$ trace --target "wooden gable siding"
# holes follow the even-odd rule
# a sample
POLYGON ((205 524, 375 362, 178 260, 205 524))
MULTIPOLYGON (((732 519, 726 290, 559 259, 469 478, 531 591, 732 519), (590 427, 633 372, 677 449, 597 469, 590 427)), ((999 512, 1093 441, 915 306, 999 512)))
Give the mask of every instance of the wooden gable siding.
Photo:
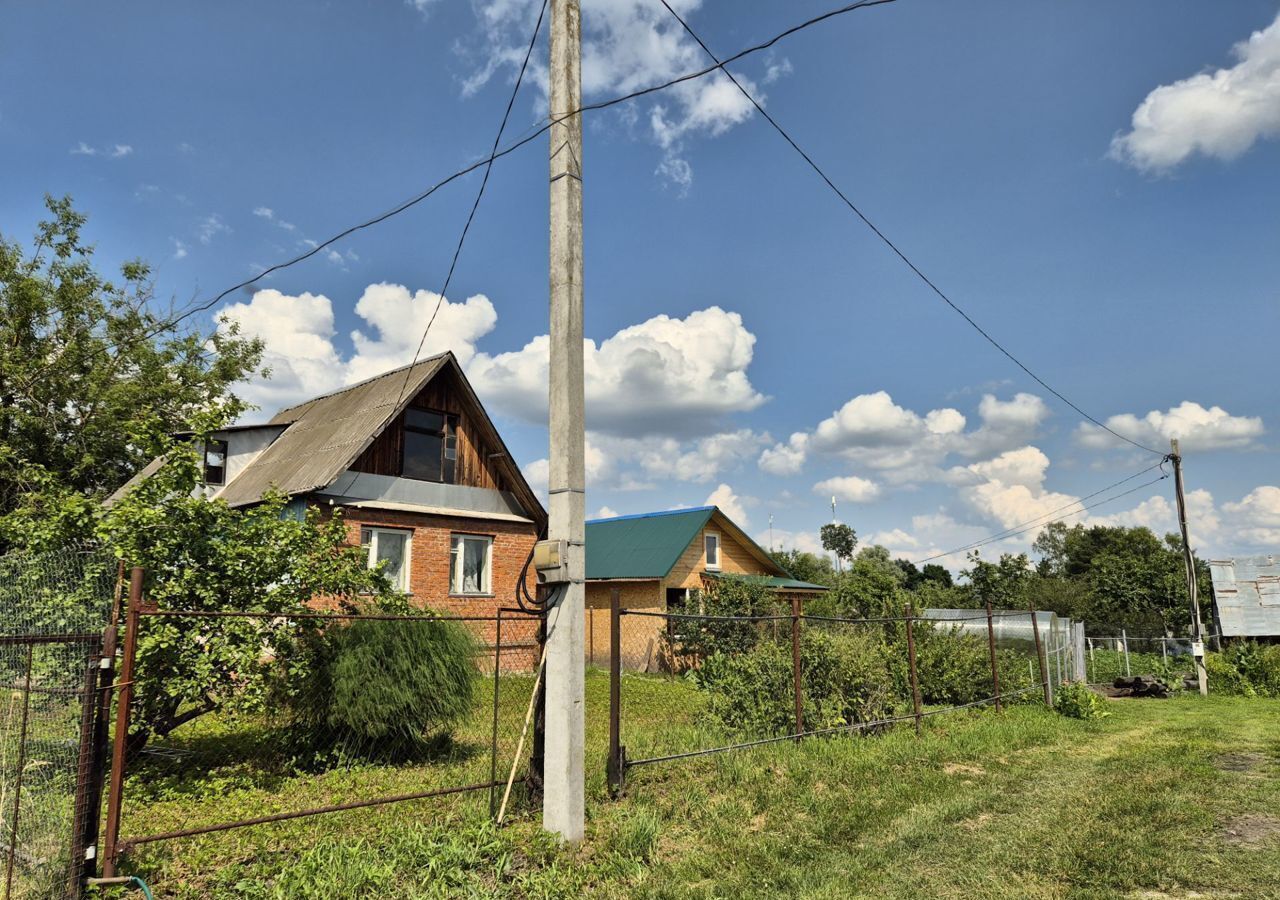
POLYGON ((720 572, 743 575, 772 575, 749 550, 740 543, 725 529, 718 525, 714 516, 690 543, 675 564, 663 583, 663 588, 702 588, 702 576, 706 570, 705 545, 705 535, 709 532, 720 535, 720 572))
MULTIPOLYGON (((410 407, 458 415, 457 457, 454 484, 509 492, 512 488, 494 465, 489 453, 501 452, 499 448, 486 446, 479 440, 471 413, 458 401, 455 376, 447 369, 431 381, 410 403, 410 407)), ((404 433, 404 414, 395 419, 356 460, 350 467, 354 471, 399 477, 404 433)))

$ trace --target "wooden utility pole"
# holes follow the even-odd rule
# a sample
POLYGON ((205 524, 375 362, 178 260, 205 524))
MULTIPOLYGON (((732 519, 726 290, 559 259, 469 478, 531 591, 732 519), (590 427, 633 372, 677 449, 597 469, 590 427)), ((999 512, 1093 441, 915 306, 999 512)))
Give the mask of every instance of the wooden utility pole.
POLYGON ((1194 557, 1190 543, 1184 493, 1184 487, 1178 439, 1172 439, 1170 459, 1174 468, 1176 497, 1192 623, 1192 646, 1200 695, 1208 695, 1207 675, 1204 656, 1203 631, 1197 586, 1197 576, 1194 557))
POLYGON ((584 649, 585 549, 585 449, 584 424, 582 156, 581 101, 581 37, 579 0, 550 0, 550 336, 549 399, 550 461, 548 538, 564 546, 566 580, 553 588, 548 596, 543 816, 543 827, 571 844, 580 842, 584 834, 584 649))

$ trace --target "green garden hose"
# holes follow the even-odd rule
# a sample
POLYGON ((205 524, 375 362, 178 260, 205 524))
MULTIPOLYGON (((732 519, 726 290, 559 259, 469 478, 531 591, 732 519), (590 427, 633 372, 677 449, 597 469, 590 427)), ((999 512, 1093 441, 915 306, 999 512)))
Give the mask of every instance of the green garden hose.
POLYGON ((131 876, 130 880, 141 890, 146 900, 154 900, 154 897, 149 887, 143 879, 137 876, 131 876))

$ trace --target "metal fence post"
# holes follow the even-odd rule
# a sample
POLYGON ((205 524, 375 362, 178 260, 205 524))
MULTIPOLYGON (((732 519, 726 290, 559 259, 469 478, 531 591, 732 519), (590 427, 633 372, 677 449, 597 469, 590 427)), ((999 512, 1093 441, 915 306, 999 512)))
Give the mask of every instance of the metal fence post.
POLYGON ((23 703, 19 739, 9 846, 7 864, 5 897, 11 897, 15 862, 18 850, 19 824, 21 808, 21 796, 24 772, 26 765, 27 739, 33 666, 34 643, 27 644, 25 684, 23 694, 23 703))
POLYGON ((116 873, 119 834, 128 741, 133 694, 140 613, 143 596, 144 570, 140 567, 132 567, 130 575, 129 592, 125 618, 125 632, 118 698, 106 821, 105 827, 103 871, 104 877, 114 877, 116 873))
POLYGON ((922 721, 921 696, 918 680, 917 661, 914 634, 914 623, 913 608, 909 603, 906 609, 906 628, 910 682, 912 693, 915 727, 917 737, 921 734, 922 721))
POLYGON ((98 811, 90 809, 96 772, 93 763, 94 756, 95 712, 98 693, 99 655, 90 653, 86 662, 86 668, 81 705, 76 781, 73 804, 73 816, 68 878, 69 896, 79 897, 90 861, 86 856, 86 849, 95 840, 98 811))
POLYGON ((1131 676, 1130 657, 1126 630, 1122 628, 1122 641, 1125 664, 1125 670, 1126 676, 1131 676))
POLYGON ((620 589, 612 588, 610 595, 610 695, 609 724, 609 746, 606 767, 608 783, 611 795, 616 798, 622 792, 624 776, 623 753, 620 742, 620 679, 621 669, 620 626, 620 589))
POLYGON ((794 732, 798 740, 804 731, 803 697, 800 632, 801 622, 801 602, 799 596, 793 595, 791 599, 792 612, 791 617, 791 633, 793 672, 793 686, 795 706, 795 727, 794 732))
POLYGON ((988 645, 992 677, 995 706, 997 712, 1002 710, 1001 694, 1000 690, 993 620, 993 613, 989 596, 985 602, 988 638, 988 645))
POLYGON ((494 656, 493 665, 493 697, 491 743, 491 756, 489 797, 490 817, 495 817, 497 812, 497 800, 496 795, 497 775, 498 737, 500 685, 500 674, 502 654, 502 609, 498 608, 496 615, 494 656))
POLYGON ((1043 689, 1045 704, 1051 708, 1053 704, 1052 691, 1047 669, 1047 663, 1038 626, 1037 611, 1033 608, 1031 612, 1031 621, 1041 684, 1043 689))

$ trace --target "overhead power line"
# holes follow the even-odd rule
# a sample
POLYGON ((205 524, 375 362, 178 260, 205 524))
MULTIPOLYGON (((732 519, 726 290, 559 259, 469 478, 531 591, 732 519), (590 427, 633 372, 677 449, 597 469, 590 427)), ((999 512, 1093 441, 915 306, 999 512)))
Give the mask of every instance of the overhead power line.
POLYGON ((412 371, 425 345, 428 334, 439 312, 447 293, 466 239, 487 186, 496 156, 518 95, 547 10, 548 0, 543 1, 514 85, 492 145, 489 158, 485 166, 482 180, 467 218, 460 234, 442 287, 438 295, 434 309, 425 327, 412 359, 405 371, 405 377, 395 404, 397 408, 409 383, 412 371))
MULTIPOLYGON (((955 302, 932 280, 857 206, 846 195, 811 157, 755 98, 725 66, 739 57, 732 57, 722 62, 701 38, 666 0, 659 0, 662 4, 717 65, 761 115, 788 143, 851 211, 931 290, 987 341, 1042 387, 1085 419, 1119 439, 1148 452, 1163 456, 1162 452, 1121 434, 1090 414, 1050 385, 997 340, 955 302)), ((879 4, 875 2, 866 2, 852 5, 849 11, 879 4)))
MULTIPOLYGON (((513 153, 549 131, 558 121, 586 112, 604 110, 705 76, 719 70, 731 63, 771 48, 783 39, 833 18, 864 8, 892 3, 898 0, 863 0, 857 3, 848 4, 813 17, 788 28, 766 40, 737 52, 722 62, 678 76, 661 83, 602 101, 583 105, 554 121, 549 121, 507 146, 449 175, 412 197, 376 216, 346 228, 294 257, 266 268, 257 274, 225 289, 208 300, 190 305, 177 315, 161 322, 130 343, 146 340, 179 324, 189 317, 208 310, 233 293, 253 285, 269 275, 301 263, 357 232, 379 224, 412 208, 453 182, 513 153)), ((33 381, 43 373, 37 371, 33 376, 33 381)), ((121 345, 114 345, 111 349, 120 349, 121 345)))
POLYGON ((1144 489, 1170 477, 1167 473, 1123 492, 1082 507, 1057 518, 1052 517, 1066 509, 1083 504, 1087 500, 1156 468, 1161 464, 1157 464, 1099 491, 1031 520, 969 544, 913 561, 916 566, 959 553, 970 551, 989 544, 1019 536, 1030 531, 1065 520, 1102 505, 1110 503, 1144 489))

